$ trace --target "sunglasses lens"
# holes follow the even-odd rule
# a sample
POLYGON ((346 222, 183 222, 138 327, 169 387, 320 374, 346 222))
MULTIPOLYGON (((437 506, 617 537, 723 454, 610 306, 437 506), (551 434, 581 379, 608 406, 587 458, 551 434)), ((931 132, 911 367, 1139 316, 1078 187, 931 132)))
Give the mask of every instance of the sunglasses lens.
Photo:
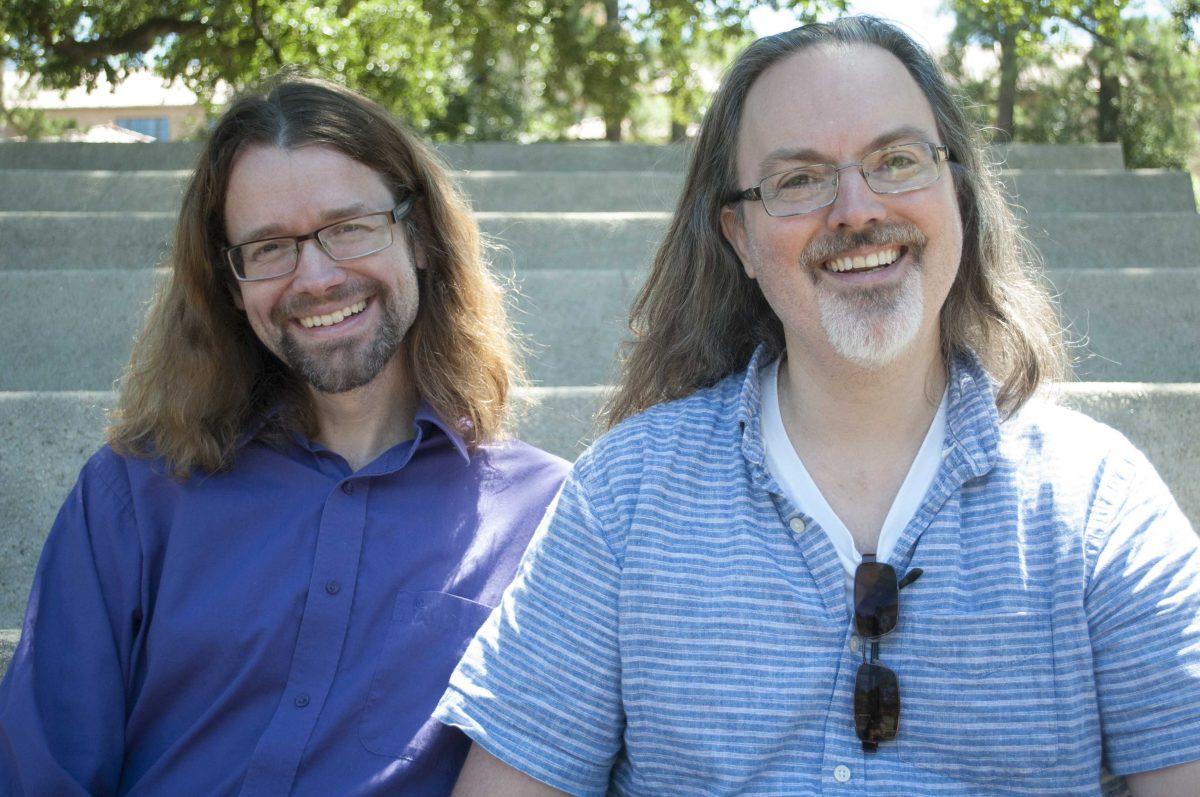
POLYGON ((897 676, 891 669, 879 664, 863 663, 857 672, 854 694, 854 713, 857 736, 864 742, 880 742, 893 740, 897 732, 900 712, 900 702, 897 676))
POLYGON ((857 633, 864 638, 876 639, 885 635, 895 628, 898 616, 898 586, 896 573, 891 565, 875 562, 863 562, 856 568, 854 588, 855 610, 855 624, 857 633))

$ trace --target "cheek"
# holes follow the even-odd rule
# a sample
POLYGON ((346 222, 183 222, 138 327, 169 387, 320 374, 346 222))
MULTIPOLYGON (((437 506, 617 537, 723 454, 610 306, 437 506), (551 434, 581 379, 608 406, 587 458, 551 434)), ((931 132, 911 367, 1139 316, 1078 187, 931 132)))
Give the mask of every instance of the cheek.
MULTIPOLYGON (((276 299, 274 292, 243 288, 240 299, 239 305, 244 312, 251 326, 261 337, 270 326, 270 315, 276 299)), ((258 289, 263 286, 254 286, 258 289)))

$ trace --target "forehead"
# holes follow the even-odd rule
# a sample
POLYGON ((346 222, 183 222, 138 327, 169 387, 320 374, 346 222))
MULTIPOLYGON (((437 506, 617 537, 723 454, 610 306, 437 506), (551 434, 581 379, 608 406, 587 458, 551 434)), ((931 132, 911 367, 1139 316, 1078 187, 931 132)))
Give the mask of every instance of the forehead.
POLYGON ((344 210, 362 207, 367 212, 386 210, 392 199, 391 192, 383 176, 372 168, 331 147, 318 145, 284 148, 268 145, 250 145, 237 155, 233 165, 225 198, 224 214, 227 233, 231 239, 244 239, 247 235, 304 233, 344 210))
POLYGON ((841 163, 859 158, 879 137, 893 131, 910 129, 902 138, 912 141, 912 135, 920 131, 922 140, 939 141, 935 120, 928 100, 902 63, 889 52, 872 45, 820 45, 800 52, 770 66, 755 82, 748 93, 739 132, 738 171, 744 179, 771 173, 773 164, 787 169, 789 156, 841 163))

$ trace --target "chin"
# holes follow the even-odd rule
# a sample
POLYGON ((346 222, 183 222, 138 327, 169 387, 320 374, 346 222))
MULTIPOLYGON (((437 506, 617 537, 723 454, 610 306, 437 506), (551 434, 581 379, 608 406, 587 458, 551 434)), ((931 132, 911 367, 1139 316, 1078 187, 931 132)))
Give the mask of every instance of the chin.
POLYGON ((868 370, 880 370, 893 364, 909 349, 920 334, 923 316, 923 301, 919 279, 909 278, 887 292, 850 295, 824 294, 817 297, 821 323, 832 349, 849 362, 868 370))

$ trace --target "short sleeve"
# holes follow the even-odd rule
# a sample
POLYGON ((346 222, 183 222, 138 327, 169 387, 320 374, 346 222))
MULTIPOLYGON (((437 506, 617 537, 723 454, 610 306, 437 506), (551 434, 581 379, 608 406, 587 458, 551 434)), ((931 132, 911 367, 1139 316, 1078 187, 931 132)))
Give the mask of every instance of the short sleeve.
POLYGON ((602 795, 607 791, 609 774, 621 746, 625 720, 622 708, 618 635, 619 562, 607 540, 606 525, 576 467, 548 512, 501 603, 475 637, 453 675, 434 716, 444 723, 461 729, 486 751, 531 777, 573 795, 602 795))
POLYGON ((1105 764, 1114 774, 1125 775, 1200 760, 1200 540, 1152 466, 1136 451, 1106 472, 1088 538, 1093 565, 1085 597, 1101 721, 1105 764))
POLYGON ((53 795, 114 794, 118 788, 123 760, 127 680, 132 639, 136 631, 140 576, 140 547, 130 511, 127 481, 123 492, 113 474, 120 460, 105 449, 88 463, 61 509, 47 539, 35 575, 19 644, 0 688, 0 792, 8 794, 53 795))

